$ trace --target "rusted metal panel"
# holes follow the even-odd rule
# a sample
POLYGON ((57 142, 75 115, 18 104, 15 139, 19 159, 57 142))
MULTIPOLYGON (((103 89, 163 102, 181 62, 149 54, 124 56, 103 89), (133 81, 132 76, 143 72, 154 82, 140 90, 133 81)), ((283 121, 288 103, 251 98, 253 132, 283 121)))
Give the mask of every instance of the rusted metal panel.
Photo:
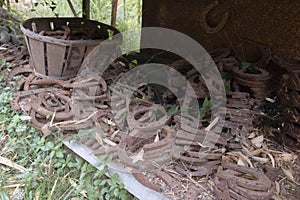
POLYGON ((247 39, 270 46, 274 55, 291 62, 300 62, 300 28, 300 1, 279 1, 275 3, 271 0, 260 1, 242 0, 244 1, 228 0, 201 0, 167 0, 163 1, 157 0, 143 0, 143 27, 152 26, 163 27, 177 30, 190 36, 199 42, 202 46, 208 50, 214 49, 218 47, 230 47, 233 52, 237 54, 242 58, 249 61, 253 61, 257 60, 259 56, 256 49, 251 44, 243 42, 243 39, 247 39), (207 26, 213 28, 217 26, 225 19, 225 24, 216 32, 207 32, 207 26))
POLYGON ((32 56, 31 54, 32 58, 31 59, 35 67, 35 71, 40 74, 46 74, 45 59, 44 47, 44 43, 35 39, 30 38, 32 39, 28 41, 31 48, 32 56))
POLYGON ((47 43, 47 53, 48 71, 48 75, 54 77, 61 77, 61 75, 65 61, 64 58, 65 58, 66 48, 67 47, 55 44, 47 43))

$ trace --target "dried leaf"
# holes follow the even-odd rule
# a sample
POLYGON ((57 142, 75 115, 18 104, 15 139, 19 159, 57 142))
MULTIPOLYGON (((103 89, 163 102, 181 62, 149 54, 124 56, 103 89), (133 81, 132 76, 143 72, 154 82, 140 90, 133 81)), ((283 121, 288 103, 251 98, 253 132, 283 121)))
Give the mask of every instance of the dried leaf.
POLYGON ((237 165, 246 166, 247 166, 247 163, 244 163, 243 159, 239 158, 237 162, 237 165))
POLYGON ((26 185, 24 184, 11 184, 13 185, 8 185, 2 186, 3 190, 5 188, 18 188, 23 187, 26 185))
POLYGON ((101 136, 97 130, 95 133, 95 138, 100 145, 103 145, 103 141, 101 136))
POLYGON ((51 134, 51 132, 49 128, 49 124, 47 123, 46 125, 45 123, 41 129, 42 133, 46 136, 52 135, 51 134))
POLYGON ((220 117, 219 116, 215 118, 214 119, 205 129, 206 132, 207 130, 207 132, 211 130, 217 123, 218 122, 220 117))
POLYGON ((70 184, 72 185, 70 186, 76 187, 77 186, 76 182, 69 178, 70 179, 68 179, 70 184))
POLYGON ((238 152, 239 158, 242 159, 246 164, 247 162, 252 169, 253 167, 253 165, 249 158, 240 152, 238 152))
POLYGON ((251 166, 249 167, 253 168, 253 165, 249 158, 240 152, 228 152, 226 157, 232 160, 235 160, 237 163, 241 161, 238 160, 242 160, 246 166, 251 166))
POLYGON ((275 183, 276 193, 279 194, 280 192, 280 185, 276 180, 275 183))
POLYGON ((110 140, 106 138, 104 138, 103 141, 104 142, 109 145, 111 146, 115 146, 113 147, 117 146, 117 144, 110 140))
POLYGON ((263 152, 268 155, 271 160, 272 164, 272 167, 275 168, 276 166, 275 160, 273 156, 269 153, 267 152, 263 152))
POLYGON ((262 153, 263 151, 264 153, 264 149, 260 148, 262 149, 258 149, 251 151, 251 155, 256 156, 262 153))
POLYGON ((280 161, 289 162, 296 160, 298 157, 296 154, 284 153, 285 152, 281 153, 275 156, 276 161, 280 161))
POLYGON ((110 139, 112 139, 112 141, 115 137, 120 131, 121 130, 117 130, 111 135, 110 139))
POLYGON ((159 142, 159 135, 157 133, 156 136, 154 140, 154 143, 159 142))
POLYGON ((35 195, 34 200, 39 200, 40 198, 40 191, 41 190, 37 191, 35 195))
MULTIPOLYGON (((69 178, 69 182, 71 185, 71 187, 72 185, 75 189, 77 186, 76 182, 69 178)), ((85 190, 83 190, 79 193, 86 198, 87 198, 87 191, 85 190)))
POLYGON ((288 169, 286 169, 282 167, 283 168, 281 168, 284 173, 287 177, 289 179, 294 182, 295 182, 294 176, 293 176, 292 172, 288 169))
POLYGON ((112 121, 106 118, 102 118, 102 121, 107 124, 111 126, 116 126, 116 124, 112 121))
POLYGON ((131 162, 135 163, 139 161, 143 161, 144 159, 143 158, 144 152, 143 148, 142 150, 137 153, 137 154, 132 157, 133 161, 131 162))
POLYGON ((88 197, 87 194, 87 190, 83 189, 85 190, 83 190, 79 193, 86 198, 88 197))
POLYGON ((260 163, 264 164, 269 162, 271 160, 268 158, 259 157, 255 156, 252 156, 252 159, 260 163))
POLYGON ((270 98, 266 98, 265 97, 266 101, 272 102, 270 103, 274 103, 277 102, 273 99, 270 98))
POLYGON ((277 200, 286 200, 286 199, 279 196, 277 195, 279 194, 274 194, 272 197, 272 199, 277 200))
POLYGON ((15 163, 7 158, 0 156, 0 164, 13 168, 21 172, 23 172, 27 170, 27 169, 22 166, 19 165, 15 163))
POLYGON ((247 137, 250 139, 254 138, 256 135, 256 133, 255 132, 251 132, 249 136, 247 137))
POLYGON ((260 148, 262 146, 264 138, 263 135, 261 135, 252 139, 251 140, 252 144, 256 146, 258 148, 260 148))

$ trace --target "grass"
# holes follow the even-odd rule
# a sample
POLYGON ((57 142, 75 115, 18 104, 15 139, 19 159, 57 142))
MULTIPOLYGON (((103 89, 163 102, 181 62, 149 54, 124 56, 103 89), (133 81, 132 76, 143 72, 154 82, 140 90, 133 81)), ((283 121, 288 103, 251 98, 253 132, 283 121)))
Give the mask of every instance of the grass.
POLYGON ((61 139, 58 137, 59 132, 52 133, 53 135, 46 137, 40 132, 31 127, 22 113, 13 110, 10 105, 10 100, 12 96, 11 88, 5 87, 5 73, 8 63, 1 61, 0 68, 0 107, 0 156, 6 158, 15 163, 27 169, 23 172, 4 165, 0 165, 0 200, 12 199, 16 200, 21 199, 25 199, 42 200, 47 199, 65 200, 70 199, 74 200, 81 199, 134 199, 124 188, 124 184, 117 184, 118 175, 114 174, 111 178, 105 177, 106 167, 102 170, 98 170, 94 167, 69 151, 64 146, 61 139))

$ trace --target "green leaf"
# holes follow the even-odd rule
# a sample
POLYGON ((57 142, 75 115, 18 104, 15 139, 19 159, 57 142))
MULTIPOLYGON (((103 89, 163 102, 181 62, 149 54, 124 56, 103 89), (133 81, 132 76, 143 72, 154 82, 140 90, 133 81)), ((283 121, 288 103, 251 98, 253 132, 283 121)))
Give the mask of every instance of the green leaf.
POLYGON ((242 68, 244 69, 249 67, 251 64, 252 63, 246 62, 242 62, 240 63, 242 68))
POLYGON ((205 116, 206 113, 206 109, 204 108, 200 108, 199 113, 199 114, 201 118, 205 116))
POLYGON ((76 163, 70 162, 68 162, 67 166, 70 168, 76 167, 76 163))
POLYGON ((58 163, 55 163, 53 167, 56 168, 58 168, 62 166, 62 163, 60 162, 56 162, 58 163))
POLYGON ((212 106, 210 101, 207 96, 206 96, 202 105, 202 109, 203 108, 211 109, 211 105, 212 106))
POLYGON ((110 194, 108 192, 105 196, 105 199, 108 200, 110 199, 110 194))
POLYGON ((129 64, 129 69, 132 69, 136 66, 134 64, 130 63, 129 64))
POLYGON ((167 115, 170 116, 177 114, 179 111, 179 109, 177 109, 177 106, 173 106, 168 110, 167 115))
POLYGON ((103 195, 107 193, 108 192, 109 192, 108 188, 106 187, 105 187, 101 189, 101 194, 103 195))
POLYGON ((122 183, 120 183, 119 188, 122 189, 126 186, 122 183))
POLYGON ((0 199, 3 200, 9 200, 9 197, 8 196, 4 191, 0 190, 0 199))
POLYGON ((115 188, 113 192, 114 196, 117 197, 119 196, 119 188, 115 188))
POLYGON ((49 151, 49 150, 54 148, 54 143, 52 142, 47 142, 46 145, 41 147, 41 150, 44 151, 49 151))
POLYGON ((229 84, 225 85, 225 89, 227 92, 231 92, 232 91, 231 86, 232 85, 229 84))
POLYGON ((107 180, 105 179, 103 180, 99 183, 99 186, 102 186, 106 184, 107 182, 107 180))
POLYGON ((63 158, 64 156, 63 152, 62 151, 58 151, 57 153, 56 151, 56 157, 59 158, 63 158))
POLYGON ((226 80, 230 80, 230 76, 229 73, 225 72, 221 72, 221 77, 226 80))
POLYGON ((54 150, 53 152, 52 150, 49 156, 51 160, 55 154, 54 150))
POLYGON ((137 65, 138 63, 139 62, 135 59, 131 61, 133 64, 137 65))

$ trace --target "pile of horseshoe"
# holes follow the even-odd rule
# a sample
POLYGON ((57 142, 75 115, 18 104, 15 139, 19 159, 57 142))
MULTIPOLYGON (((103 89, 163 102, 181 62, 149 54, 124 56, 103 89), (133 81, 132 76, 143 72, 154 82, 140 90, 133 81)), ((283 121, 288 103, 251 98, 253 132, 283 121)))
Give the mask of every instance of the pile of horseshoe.
POLYGON ((299 148, 300 134, 300 71, 295 70, 294 72, 288 73, 284 75, 283 76, 281 80, 281 85, 280 96, 281 100, 285 106, 284 111, 284 115, 286 120, 283 127, 283 133, 286 133, 282 136, 284 137, 284 142, 287 143, 287 135, 295 139, 295 141, 299 142, 289 146, 296 148, 295 149, 299 148))
MULTIPOLYGON (((243 145, 253 145, 246 139, 246 134, 252 131, 259 123, 259 113, 269 92, 268 84, 271 76, 264 68, 253 66, 246 68, 241 67, 237 58, 226 47, 210 52, 220 72, 232 75, 223 82, 232 86, 227 93, 227 109, 224 127, 214 147, 204 151, 199 150, 204 148, 202 142, 206 135, 208 111, 202 120, 205 125, 195 129, 188 126, 189 118, 184 125, 178 111, 167 114, 163 111, 163 105, 176 108, 177 104, 176 97, 168 90, 161 91, 150 85, 141 85, 130 100, 122 95, 122 89, 130 89, 130 86, 122 85, 118 87, 110 87, 129 69, 127 60, 123 58, 116 59, 104 74, 93 73, 67 80, 60 80, 37 76, 32 68, 26 63, 12 69, 7 78, 7 85, 17 89, 11 101, 12 107, 16 110, 21 110, 25 115, 30 116, 30 125, 48 136, 59 130, 67 139, 77 135, 79 141, 89 147, 96 156, 108 155, 132 171, 133 176, 142 184, 173 199, 229 199, 269 199, 274 193, 274 183, 260 169, 239 165, 224 156, 226 152, 243 149, 243 145), (111 101, 116 106, 125 107, 116 112, 112 112, 111 101), (198 183, 203 178, 210 181, 198 183), (127 123, 128 129, 123 128, 127 123), (111 93, 118 94, 112 97, 111 93)), ((169 66, 178 71, 188 80, 195 91, 200 103, 210 94, 202 78, 185 60, 177 60, 169 66)), ((299 102, 294 102, 294 99, 286 99, 291 107, 285 112, 299 112, 299 102)), ((292 93, 299 96, 299 84, 292 87, 286 83, 286 87, 292 93)), ((299 82, 299 73, 297 77, 287 77, 299 82)), ((299 123, 299 119, 292 118, 291 123, 299 123)))

